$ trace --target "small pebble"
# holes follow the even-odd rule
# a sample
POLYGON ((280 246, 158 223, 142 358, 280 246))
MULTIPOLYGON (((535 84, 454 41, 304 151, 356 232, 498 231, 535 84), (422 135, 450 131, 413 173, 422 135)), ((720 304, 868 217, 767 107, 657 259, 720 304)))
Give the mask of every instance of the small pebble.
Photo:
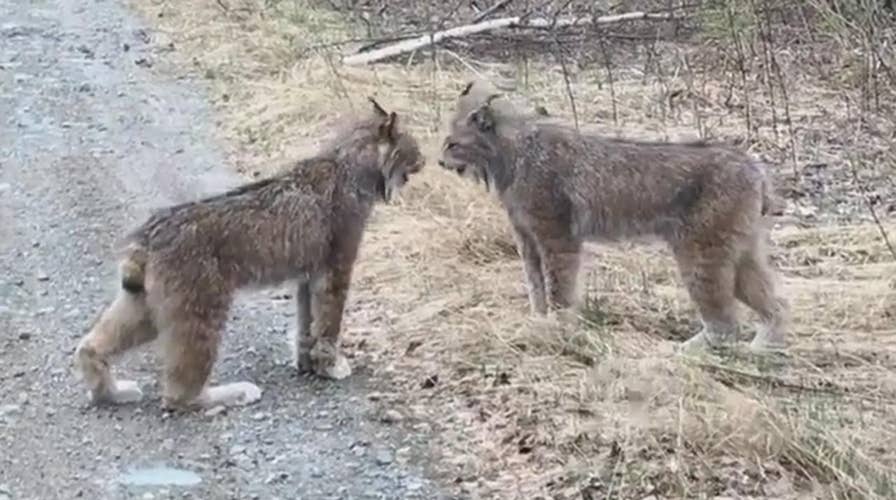
MULTIPOLYGON (((8 404, 0 406, 0 417, 1 417, 21 412, 21 406, 14 404, 8 404)), ((0 491, 4 491, 1 488, 0 491)))
POLYGON ((403 415, 396 410, 392 409, 385 411, 380 420, 385 423, 397 423, 403 420, 403 415))
POLYGON ((375 461, 378 465, 383 466, 390 465, 393 461, 393 457, 392 453, 387 450, 380 450, 375 455, 375 461))

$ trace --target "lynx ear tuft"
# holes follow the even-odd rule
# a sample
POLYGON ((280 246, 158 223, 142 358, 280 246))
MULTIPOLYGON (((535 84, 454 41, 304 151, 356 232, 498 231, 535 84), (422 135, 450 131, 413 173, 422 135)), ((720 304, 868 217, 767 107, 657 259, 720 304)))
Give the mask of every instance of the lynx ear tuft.
POLYGON ((372 103, 374 110, 376 114, 382 117, 386 117, 388 114, 380 104, 372 97, 368 97, 368 100, 372 103))
POLYGON ((384 123, 380 125, 379 130, 380 136, 382 140, 394 141, 395 139, 397 116, 395 112, 390 112, 392 113, 388 113, 387 117, 384 123))

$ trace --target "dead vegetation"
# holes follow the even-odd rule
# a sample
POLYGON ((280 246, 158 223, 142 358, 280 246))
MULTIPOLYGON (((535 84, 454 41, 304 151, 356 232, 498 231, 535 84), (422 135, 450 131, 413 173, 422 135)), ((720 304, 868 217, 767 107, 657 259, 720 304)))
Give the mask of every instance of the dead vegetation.
MULTIPOLYGON (((405 115, 436 156, 445 116, 464 82, 478 75, 514 87, 553 114, 571 119, 573 102, 580 122, 619 135, 674 139, 702 136, 735 142, 777 165, 776 180, 789 205, 773 235, 776 260, 793 307, 795 346, 785 357, 756 359, 735 351, 720 358, 687 360, 672 356, 672 346, 697 328, 670 256, 657 246, 594 246, 585 268, 586 307, 576 317, 529 319, 521 266, 503 212, 484 192, 435 168, 427 168, 409 185, 400 204, 377 211, 362 248, 346 319, 348 345, 392 390, 379 396, 383 404, 404 406, 413 419, 434 425, 441 472, 466 496, 476 498, 699 498, 725 495, 782 498, 892 498, 896 493, 896 260, 882 235, 894 233, 896 155, 894 23, 884 1, 810 0, 798 8, 773 0, 692 2, 684 26, 656 25, 612 32, 573 28, 556 33, 559 42, 538 53, 536 44, 509 44, 532 36, 515 30, 363 67, 344 66, 340 58, 374 39, 395 38, 471 22, 478 14, 463 3, 390 2, 377 19, 374 7, 288 0, 150 1, 136 5, 159 29, 155 42, 176 49, 156 56, 173 70, 205 78, 235 164, 248 175, 262 175, 308 149, 327 127, 334 108, 365 106, 368 94, 405 115)), ((536 5, 542 17, 575 8, 575 2, 549 2, 536 5)), ((625 2, 603 13, 649 10, 656 1, 625 2)), ((528 7, 512 1, 501 15, 520 15, 528 7)))

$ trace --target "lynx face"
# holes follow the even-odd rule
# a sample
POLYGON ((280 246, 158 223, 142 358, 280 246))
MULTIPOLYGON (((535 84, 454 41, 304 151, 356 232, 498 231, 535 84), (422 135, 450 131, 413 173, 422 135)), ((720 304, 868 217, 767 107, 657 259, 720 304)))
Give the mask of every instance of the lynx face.
POLYGON ((487 173, 488 163, 498 156, 498 137, 496 133, 494 117, 490 108, 490 102, 495 96, 491 96, 482 106, 466 115, 457 117, 452 123, 450 131, 443 143, 439 165, 444 168, 455 172, 462 177, 466 177, 485 182, 488 189, 490 182, 487 173))
POLYGON ((379 127, 379 165, 383 181, 382 197, 388 204, 394 196, 409 180, 409 176, 418 173, 423 167, 425 160, 414 137, 399 128, 396 113, 388 113, 371 98, 375 112, 382 121, 379 127))
POLYGON ((393 142, 384 149, 381 156, 382 160, 381 170, 383 173, 385 184, 383 196, 386 202, 390 202, 394 196, 408 181, 410 176, 421 171, 425 162, 425 158, 421 153, 415 139, 410 135, 403 133, 399 133, 393 142))

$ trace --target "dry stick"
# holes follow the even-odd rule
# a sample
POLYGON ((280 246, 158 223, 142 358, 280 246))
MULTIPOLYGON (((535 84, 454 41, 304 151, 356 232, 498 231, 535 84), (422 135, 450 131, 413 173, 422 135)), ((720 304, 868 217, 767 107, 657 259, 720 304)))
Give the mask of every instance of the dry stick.
POLYGON ((500 0, 493 5, 477 15, 472 22, 474 23, 478 23, 484 20, 490 16, 495 12, 511 3, 514 0, 500 0))
POLYGON ((794 178, 798 177, 798 169, 797 148, 795 136, 790 110, 789 96, 786 83, 783 72, 774 53, 774 47, 771 32, 771 25, 772 21, 770 13, 771 11, 767 0, 763 0, 766 20, 769 32, 769 39, 770 43, 769 52, 771 66, 778 81, 781 93, 783 99, 785 118, 788 130, 794 178))
POLYGON ((601 36, 600 41, 600 45, 605 67, 607 73, 609 89, 610 89, 611 109, 614 126, 618 126, 618 118, 617 101, 615 89, 615 80, 613 72, 612 63, 606 44, 606 40, 601 36))
POLYGON ((775 98, 774 85, 770 70, 771 66, 770 57, 771 50, 770 35, 766 31, 766 27, 770 31, 772 26, 765 26, 762 21, 755 0, 750 0, 751 9, 757 20, 757 27, 763 51, 763 71, 762 75, 765 82, 770 102, 770 109, 772 116, 772 125, 775 143, 775 147, 779 147, 779 134, 778 127, 777 106, 775 98))
POLYGON ((608 24, 633 20, 656 19, 666 20, 672 16, 666 13, 631 12, 630 13, 592 18, 566 18, 558 19, 554 22, 542 18, 526 19, 522 16, 517 16, 492 20, 479 23, 456 27, 430 34, 364 53, 351 55, 343 58, 343 63, 347 65, 359 65, 371 63, 397 55, 439 43, 443 40, 462 37, 503 28, 517 27, 536 28, 583 26, 589 24, 608 24))
POLYGON ((570 104, 576 131, 579 132, 579 124, 578 115, 573 92, 569 77, 562 46, 556 36, 554 39, 557 49, 556 55, 561 67, 563 75, 565 87, 570 104))
POLYGON ((848 160, 852 176, 857 186, 862 193, 864 199, 870 213, 885 244, 894 260, 896 262, 896 250, 890 241, 889 236, 878 216, 874 207, 874 203, 869 196, 866 187, 861 181, 854 163, 852 160, 848 160))
POLYGON ((752 120, 752 110, 750 97, 748 73, 742 39, 738 33, 734 20, 735 13, 730 3, 725 6, 732 38, 737 54, 737 62, 744 94, 744 108, 747 132, 746 143, 749 145, 752 139, 752 131, 753 127, 752 120))
MULTIPOLYGON (((565 56, 563 52, 563 48, 555 32, 553 39, 557 49, 556 56, 560 64, 564 79, 565 89, 569 100, 574 121, 575 128, 578 133, 579 125, 578 114, 572 88, 570 81, 568 69, 566 65, 565 56)), ((569 5, 572 0, 568 0, 556 11, 552 21, 551 29, 555 26, 559 18, 559 13, 569 5)))

